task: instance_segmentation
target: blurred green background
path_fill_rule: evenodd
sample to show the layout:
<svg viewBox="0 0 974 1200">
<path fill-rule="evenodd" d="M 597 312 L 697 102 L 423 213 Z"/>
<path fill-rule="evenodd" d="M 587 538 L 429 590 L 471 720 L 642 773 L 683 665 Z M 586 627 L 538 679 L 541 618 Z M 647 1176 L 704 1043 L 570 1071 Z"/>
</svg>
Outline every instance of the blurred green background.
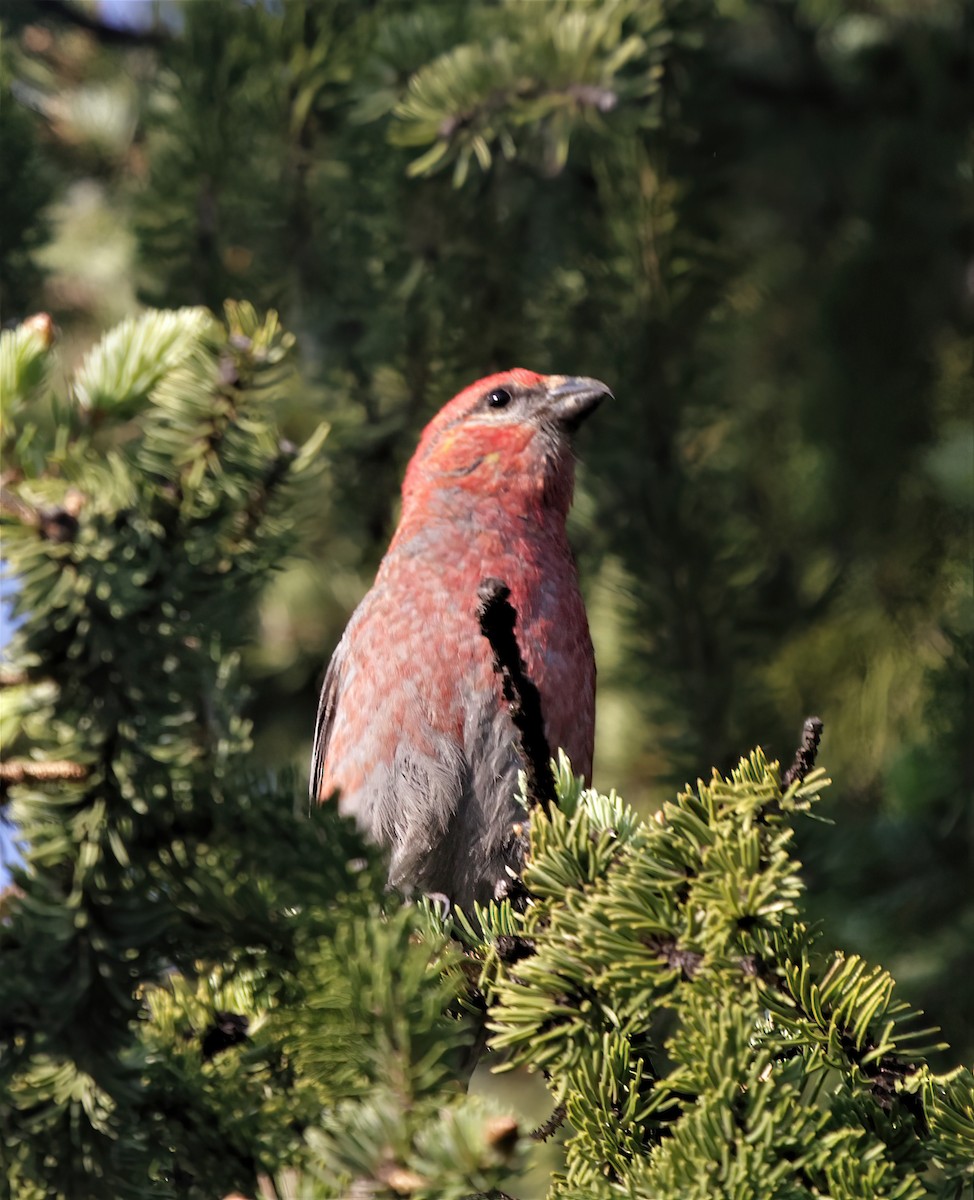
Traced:
<svg viewBox="0 0 974 1200">
<path fill-rule="evenodd" d="M 395 522 L 398 482 L 423 423 L 463 384 L 509 365 L 602 377 L 617 395 L 579 436 L 579 491 L 572 523 L 599 661 L 596 782 L 648 810 L 686 779 L 729 764 L 756 742 L 789 761 L 807 713 L 825 719 L 822 759 L 837 780 L 822 809 L 835 823 L 808 828 L 803 844 L 813 916 L 827 920 L 828 940 L 882 961 L 967 1060 L 974 1054 L 974 713 L 971 670 L 974 467 L 974 5 L 950 0 L 773 0 L 471 3 L 467 0 L 6 0 L 3 11 L 0 218 L 3 321 L 47 309 L 57 320 L 68 365 L 109 325 L 145 305 L 219 304 L 229 296 L 276 308 L 300 340 L 284 423 L 296 440 L 329 419 L 327 484 L 302 516 L 302 553 L 282 568 L 256 619 L 249 673 L 260 754 L 267 763 L 306 762 L 323 665 L 372 575 Z"/>
</svg>

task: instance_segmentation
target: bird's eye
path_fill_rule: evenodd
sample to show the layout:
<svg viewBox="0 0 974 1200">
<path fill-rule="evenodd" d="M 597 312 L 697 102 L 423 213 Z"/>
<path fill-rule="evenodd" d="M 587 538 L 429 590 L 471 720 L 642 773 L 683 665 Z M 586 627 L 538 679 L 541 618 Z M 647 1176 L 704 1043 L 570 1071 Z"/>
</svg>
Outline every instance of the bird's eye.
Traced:
<svg viewBox="0 0 974 1200">
<path fill-rule="evenodd" d="M 487 403 L 492 408 L 502 408 L 508 405 L 512 398 L 510 392 L 501 388 L 491 390 L 487 397 Z"/>
</svg>

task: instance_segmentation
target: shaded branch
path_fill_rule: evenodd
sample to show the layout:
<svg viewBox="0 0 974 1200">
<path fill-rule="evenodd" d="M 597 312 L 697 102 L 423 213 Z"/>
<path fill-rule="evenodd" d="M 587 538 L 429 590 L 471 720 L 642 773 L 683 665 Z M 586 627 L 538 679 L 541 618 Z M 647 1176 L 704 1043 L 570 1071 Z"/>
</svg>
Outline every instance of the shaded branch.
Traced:
<svg viewBox="0 0 974 1200">
<path fill-rule="evenodd" d="M 704 962 L 704 954 L 680 947 L 675 937 L 667 935 L 655 935 L 645 939 L 645 944 L 650 953 L 663 959 L 669 967 L 679 971 L 684 979 L 692 981 L 698 973 Z"/>
<path fill-rule="evenodd" d="M 558 1105 L 547 1119 L 529 1134 L 532 1140 L 545 1142 L 554 1135 L 563 1124 L 566 1118 L 567 1112 L 566 1106 L 562 1103 Z"/>
<path fill-rule="evenodd" d="M 786 789 L 796 782 L 801 782 L 814 767 L 824 725 L 819 717 L 807 717 L 804 723 L 801 742 L 791 766 L 785 773 L 782 779 L 782 788 Z"/>
<path fill-rule="evenodd" d="M 269 502 L 273 494 L 285 479 L 298 453 L 298 448 L 287 439 L 281 439 L 278 444 L 278 452 L 268 465 L 258 487 L 254 492 L 244 514 L 245 532 L 252 532 L 256 527 L 265 513 Z"/>
<path fill-rule="evenodd" d="M 36 528 L 42 537 L 60 543 L 73 541 L 78 529 L 78 517 L 84 505 L 84 497 L 74 489 L 67 493 L 63 505 L 57 508 L 35 508 L 21 498 L 9 487 L 0 487 L 0 515 L 6 515 L 14 518 L 24 526 Z"/>
<path fill-rule="evenodd" d="M 490 644 L 493 654 L 495 672 L 501 675 L 504 695 L 516 730 L 527 779 L 527 798 L 529 807 L 540 806 L 547 816 L 556 802 L 555 782 L 551 767 L 551 754 L 545 731 L 540 695 L 536 686 L 527 675 L 515 632 L 517 613 L 509 601 L 510 589 L 502 582 L 492 577 L 482 581 L 478 589 L 479 606 L 478 615 L 481 631 Z"/>
<path fill-rule="evenodd" d="M 214 1020 L 203 1033 L 201 1039 L 201 1056 L 204 1061 L 208 1061 L 225 1050 L 248 1040 L 249 1020 L 248 1016 L 221 1011 L 214 1014 Z"/>
</svg>

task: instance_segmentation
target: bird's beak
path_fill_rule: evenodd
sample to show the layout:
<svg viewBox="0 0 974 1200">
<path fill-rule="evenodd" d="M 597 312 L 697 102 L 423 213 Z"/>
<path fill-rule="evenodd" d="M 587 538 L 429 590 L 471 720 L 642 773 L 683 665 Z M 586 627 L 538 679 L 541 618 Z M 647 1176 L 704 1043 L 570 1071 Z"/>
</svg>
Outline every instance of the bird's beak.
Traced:
<svg viewBox="0 0 974 1200">
<path fill-rule="evenodd" d="M 547 411 L 567 432 L 573 432 L 604 399 L 613 397 L 610 389 L 601 381 L 586 377 L 549 376 L 547 380 Z"/>
</svg>

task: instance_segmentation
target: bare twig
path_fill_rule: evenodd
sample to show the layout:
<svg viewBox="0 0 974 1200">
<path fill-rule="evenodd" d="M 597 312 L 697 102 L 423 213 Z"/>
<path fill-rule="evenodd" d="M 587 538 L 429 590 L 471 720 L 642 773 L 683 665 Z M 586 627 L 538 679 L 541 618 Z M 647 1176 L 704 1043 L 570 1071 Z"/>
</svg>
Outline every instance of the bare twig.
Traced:
<svg viewBox="0 0 974 1200">
<path fill-rule="evenodd" d="M 545 731 L 540 695 L 536 686 L 527 675 L 515 632 L 517 613 L 509 601 L 510 589 L 500 580 L 489 578 L 482 581 L 478 590 L 480 604 L 478 612 L 481 630 L 491 645 L 494 658 L 494 669 L 502 678 L 504 698 L 508 701 L 510 715 L 517 730 L 527 778 L 527 799 L 530 806 L 540 806 L 547 816 L 556 801 L 555 783 L 551 767 L 551 754 Z"/>
<path fill-rule="evenodd" d="M 782 786 L 785 790 L 795 782 L 801 782 L 814 767 L 824 726 L 822 720 L 817 717 L 807 717 L 804 723 L 801 742 L 791 767 L 786 771 L 782 779 Z"/>
<path fill-rule="evenodd" d="M 80 781 L 89 775 L 89 768 L 81 764 L 65 760 L 53 760 L 44 762 L 26 761 L 8 761 L 0 763 L 0 784 L 7 786 L 30 782 Z"/>
<path fill-rule="evenodd" d="M 554 1110 L 547 1120 L 531 1132 L 530 1136 L 533 1140 L 546 1142 L 564 1123 L 566 1116 L 566 1108 L 564 1104 L 559 1104 Z"/>
</svg>

